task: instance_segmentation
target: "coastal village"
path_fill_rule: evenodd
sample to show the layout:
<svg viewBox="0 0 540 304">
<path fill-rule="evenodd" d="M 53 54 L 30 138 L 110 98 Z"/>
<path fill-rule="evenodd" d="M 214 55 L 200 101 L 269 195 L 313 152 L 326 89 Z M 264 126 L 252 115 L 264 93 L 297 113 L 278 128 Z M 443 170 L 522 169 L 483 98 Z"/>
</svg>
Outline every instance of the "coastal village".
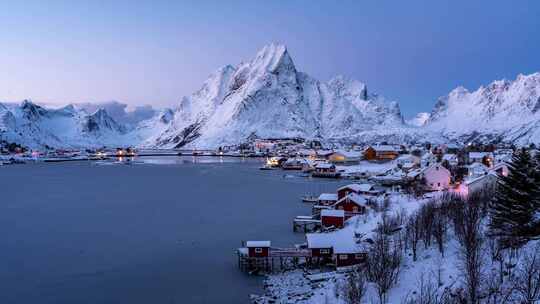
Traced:
<svg viewBox="0 0 540 304">
<path fill-rule="evenodd" d="M 356 269 L 364 263 L 374 236 L 372 235 L 386 214 L 404 212 L 411 214 L 431 199 L 448 194 L 466 197 L 471 193 L 492 188 L 496 185 L 498 177 L 508 175 L 508 166 L 516 147 L 503 145 L 445 144 L 394 145 L 385 143 L 336 149 L 325 149 L 317 143 L 299 144 L 292 141 L 265 140 L 254 143 L 255 151 L 277 155 L 268 158 L 261 170 L 298 170 L 305 178 L 325 178 L 351 180 L 347 184 L 327 193 L 307 193 L 298 199 L 299 203 L 311 205 L 311 214 L 298 216 L 292 220 L 293 233 L 305 233 L 305 243 L 292 244 L 286 248 L 273 247 L 271 240 L 255 240 L 243 241 L 237 252 L 239 270 L 252 274 L 271 274 L 267 280 L 265 296 L 253 296 L 254 303 L 295 303 L 310 299 L 309 303 L 318 303 L 313 298 L 326 282 L 336 283 L 337 278 Z M 304 287 L 290 289 L 281 281 L 296 280 L 292 285 Z M 328 292 L 319 294 L 327 300 Z M 395 230 L 402 230 L 403 226 L 397 225 Z M 529 147 L 533 154 L 536 147 Z"/>
<path fill-rule="evenodd" d="M 244 240 L 236 252 L 239 271 L 252 275 L 266 275 L 265 294 L 251 296 L 252 303 L 340 303 L 334 292 L 346 278 L 366 264 L 367 257 L 376 237 L 375 232 L 380 225 L 392 218 L 405 218 L 419 210 L 435 198 L 453 194 L 465 198 L 472 193 L 495 187 L 499 177 L 509 175 L 509 164 L 517 147 L 510 145 L 486 145 L 475 143 L 458 143 L 436 144 L 427 143 L 405 144 L 382 143 L 342 145 L 328 144 L 296 138 L 284 139 L 255 139 L 243 144 L 211 150 L 194 149 L 174 150 L 158 150 L 127 148 L 105 148 L 86 151 L 50 149 L 45 153 L 16 146 L 3 146 L 0 152 L 0 163 L 13 164 L 35 161 L 53 162 L 60 161 L 111 161 L 124 164 L 134 163 L 137 157 L 151 156 L 232 157 L 259 158 L 262 162 L 261 171 L 282 171 L 284 178 L 292 174 L 300 178 L 324 180 L 341 180 L 343 185 L 328 192 L 311 192 L 297 198 L 298 203 L 309 207 L 310 212 L 291 218 L 291 233 L 301 233 L 305 235 L 304 242 L 277 248 L 271 240 L 263 239 Z M 398 221 L 391 226 L 389 234 L 398 233 L 406 227 Z M 448 280 L 454 280 L 459 275 L 456 270 L 447 269 Z M 439 262 L 428 255 L 425 263 L 433 267 Z M 403 271 L 418 277 L 417 269 L 412 267 Z M 538 150 L 533 145 L 526 149 L 533 155 Z"/>
</svg>

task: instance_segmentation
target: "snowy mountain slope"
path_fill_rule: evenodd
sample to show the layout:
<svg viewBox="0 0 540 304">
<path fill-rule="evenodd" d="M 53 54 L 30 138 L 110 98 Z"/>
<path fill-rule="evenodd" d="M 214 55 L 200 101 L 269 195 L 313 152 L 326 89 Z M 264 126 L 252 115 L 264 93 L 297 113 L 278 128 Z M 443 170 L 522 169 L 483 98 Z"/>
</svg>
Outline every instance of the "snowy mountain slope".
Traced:
<svg viewBox="0 0 540 304">
<path fill-rule="evenodd" d="M 194 94 L 182 98 L 176 108 L 158 112 L 151 109 L 143 109 L 133 118 L 125 113 L 125 106 L 117 102 L 105 103 L 109 108 L 119 110 L 125 124 L 120 123 L 96 105 L 67 106 L 60 109 L 46 109 L 28 101 L 19 104 L 0 104 L 0 130 L 2 138 L 32 147 L 62 147 L 135 146 L 166 148 L 190 147 L 211 148 L 245 142 L 248 137 L 291 137 L 316 138 L 326 142 L 401 142 L 430 141 L 434 143 L 449 141 L 466 142 L 476 140 L 487 142 L 505 141 L 520 144 L 538 143 L 540 139 L 540 73 L 519 76 L 513 81 L 496 81 L 473 92 L 460 87 L 439 99 L 431 113 L 421 113 L 405 123 L 398 104 L 370 92 L 365 84 L 339 75 L 327 82 L 322 82 L 304 73 L 298 71 L 286 47 L 279 44 L 269 44 L 258 52 L 254 59 L 235 66 L 227 65 L 213 73 Z"/>
<path fill-rule="evenodd" d="M 540 72 L 529 75 L 520 75 L 513 81 L 502 80 L 495 81 L 486 87 L 481 87 L 473 93 L 462 87 L 455 88 L 449 95 L 439 98 L 425 127 L 433 132 L 439 132 L 449 137 L 457 138 L 462 137 L 479 138 L 485 141 L 496 140 L 502 140 L 522 144 L 526 144 L 540 141 L 540 133 L 538 129 L 540 122 Z"/>
<path fill-rule="evenodd" d="M 99 110 L 91 114 L 81 111 L 70 105 L 60 109 L 47 109 L 26 100 L 19 105 L 2 106 L 0 112 L 4 129 L 3 138 L 9 141 L 16 142 L 31 147 L 93 147 L 105 145 L 114 145 L 123 143 L 123 136 L 126 132 L 125 128 L 117 123 L 103 110 Z"/>
<path fill-rule="evenodd" d="M 406 121 L 406 124 L 412 126 L 417 127 L 421 127 L 425 125 L 426 123 L 430 118 L 431 114 L 426 112 L 421 112 L 417 114 L 412 118 Z"/>
<path fill-rule="evenodd" d="M 388 103 L 382 98 L 368 92 L 365 84 L 339 76 L 326 83 L 322 83 L 306 74 L 298 72 L 285 46 L 277 44 L 270 44 L 259 51 L 255 58 L 236 67 L 226 66 L 211 75 L 200 90 L 188 97 L 184 97 L 175 112 L 174 119 L 169 127 L 150 144 L 160 147 L 179 147 L 188 144 L 199 147 L 214 147 L 242 142 L 250 135 L 262 137 L 289 137 L 322 138 L 344 137 L 386 126 L 405 127 L 397 103 Z"/>
</svg>

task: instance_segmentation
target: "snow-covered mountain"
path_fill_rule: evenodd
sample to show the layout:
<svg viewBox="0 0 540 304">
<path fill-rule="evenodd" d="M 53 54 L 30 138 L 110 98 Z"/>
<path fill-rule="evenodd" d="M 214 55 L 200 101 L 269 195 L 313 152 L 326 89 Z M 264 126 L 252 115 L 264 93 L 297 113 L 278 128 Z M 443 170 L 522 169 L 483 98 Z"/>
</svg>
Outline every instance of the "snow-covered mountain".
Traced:
<svg viewBox="0 0 540 304">
<path fill-rule="evenodd" d="M 121 125 L 117 123 L 109 116 L 105 110 L 101 109 L 89 114 L 70 105 L 60 109 L 47 109 L 26 100 L 19 105 L 0 105 L 0 125 L 3 129 L 2 138 L 12 142 L 16 142 L 31 147 L 95 147 L 105 145 L 119 145 L 125 142 L 127 130 Z"/>
<path fill-rule="evenodd" d="M 531 143 L 538 143 L 540 139 L 540 72 L 529 75 L 519 75 L 514 81 L 502 80 L 493 82 L 489 85 L 472 92 L 462 87 L 455 88 L 449 95 L 439 98 L 425 127 L 432 132 L 442 133 L 446 137 L 465 140 L 506 141 L 524 145 Z"/>
<path fill-rule="evenodd" d="M 421 113 L 404 123 L 399 105 L 369 91 L 364 83 L 341 76 L 322 82 L 304 73 L 298 71 L 286 47 L 279 44 L 270 44 L 258 52 L 254 59 L 235 66 L 227 65 L 214 72 L 194 94 L 182 98 L 176 108 L 159 111 L 143 108 L 135 116 L 124 113 L 126 105 L 116 102 L 104 104 L 115 113 L 116 121 L 107 111 L 92 104 L 70 105 L 60 109 L 47 109 L 26 100 L 19 105 L 0 103 L 0 138 L 30 146 L 73 147 L 121 146 L 125 145 L 165 148 L 191 147 L 209 148 L 240 143 L 251 137 L 293 137 L 314 138 L 329 142 L 368 142 L 379 141 L 400 142 L 429 141 L 433 142 L 482 140 L 487 142 L 506 141 L 521 144 L 538 143 L 540 139 L 540 73 L 525 76 L 520 74 L 515 81 L 496 81 L 471 93 L 461 86 L 438 100 L 431 113 Z"/>
<path fill-rule="evenodd" d="M 431 115 L 430 113 L 425 112 L 421 112 L 417 114 L 412 118 L 406 121 L 406 124 L 412 126 L 416 127 L 420 127 L 424 126 L 429 119 Z"/>
<path fill-rule="evenodd" d="M 326 83 L 321 82 L 297 70 L 285 46 L 277 44 L 271 44 L 260 50 L 254 59 L 234 67 L 229 65 L 220 69 L 210 76 L 201 89 L 190 96 L 184 97 L 175 111 L 174 118 L 168 128 L 147 144 L 160 147 L 178 147 L 188 145 L 200 147 L 213 147 L 241 142 L 251 135 L 262 137 L 296 137 L 329 139 L 354 136 L 362 132 L 386 128 L 405 127 L 398 104 L 394 102 L 387 102 L 381 97 L 375 94 L 370 94 L 365 84 L 339 76 Z"/>
</svg>

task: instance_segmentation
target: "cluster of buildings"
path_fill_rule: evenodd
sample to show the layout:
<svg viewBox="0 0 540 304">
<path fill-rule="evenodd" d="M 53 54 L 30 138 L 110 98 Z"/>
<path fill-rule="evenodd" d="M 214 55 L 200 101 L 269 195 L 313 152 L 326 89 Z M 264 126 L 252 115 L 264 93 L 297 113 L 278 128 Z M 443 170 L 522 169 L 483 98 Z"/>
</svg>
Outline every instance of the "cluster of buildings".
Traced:
<svg viewBox="0 0 540 304">
<path fill-rule="evenodd" d="M 499 176 L 508 175 L 508 164 L 512 159 L 513 150 L 506 148 L 491 149 L 487 151 L 475 151 L 469 146 L 460 147 L 456 145 L 418 146 L 371 145 L 366 147 L 347 150 L 299 149 L 293 157 L 274 158 L 267 164 L 289 170 L 299 170 L 310 171 L 313 177 L 325 177 L 316 173 L 334 172 L 345 178 L 350 178 L 356 181 L 338 188 L 335 192 L 325 193 L 303 201 L 312 203 L 312 214 L 308 216 L 297 216 L 293 222 L 293 231 L 303 229 L 306 234 L 306 243 L 287 249 L 273 248 L 270 242 L 248 242 L 240 255 L 247 270 L 260 264 L 250 264 L 250 259 L 266 259 L 270 261 L 276 257 L 284 258 L 288 255 L 296 259 L 301 257 L 308 263 L 318 263 L 331 264 L 338 268 L 351 266 L 365 261 L 368 239 L 358 234 L 354 224 L 358 225 L 358 219 L 369 212 L 370 208 L 375 210 L 392 193 L 409 193 L 422 197 L 427 193 L 435 191 L 446 191 L 464 195 L 495 185 Z M 366 167 L 383 169 L 370 174 L 357 175 Z"/>
</svg>

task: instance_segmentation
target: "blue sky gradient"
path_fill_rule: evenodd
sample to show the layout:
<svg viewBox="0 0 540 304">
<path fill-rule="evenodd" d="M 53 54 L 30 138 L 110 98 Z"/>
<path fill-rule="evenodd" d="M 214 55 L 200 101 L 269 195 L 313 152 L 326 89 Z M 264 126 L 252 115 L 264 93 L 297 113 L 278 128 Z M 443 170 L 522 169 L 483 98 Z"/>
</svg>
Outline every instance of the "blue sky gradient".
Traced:
<svg viewBox="0 0 540 304">
<path fill-rule="evenodd" d="M 400 102 L 404 114 L 409 117 L 420 111 L 430 111 L 437 98 L 459 85 L 473 89 L 497 79 L 514 79 L 518 73 L 528 74 L 540 70 L 540 1 L 226 1 L 0 1 L 0 101 L 17 101 L 26 98 L 48 103 L 93 102 L 116 100 L 135 105 L 171 106 L 200 87 L 209 74 L 225 64 L 235 64 L 253 57 L 262 46 L 274 41 L 286 44 L 298 69 L 324 81 L 338 74 L 364 81 L 370 90 Z"/>
</svg>

